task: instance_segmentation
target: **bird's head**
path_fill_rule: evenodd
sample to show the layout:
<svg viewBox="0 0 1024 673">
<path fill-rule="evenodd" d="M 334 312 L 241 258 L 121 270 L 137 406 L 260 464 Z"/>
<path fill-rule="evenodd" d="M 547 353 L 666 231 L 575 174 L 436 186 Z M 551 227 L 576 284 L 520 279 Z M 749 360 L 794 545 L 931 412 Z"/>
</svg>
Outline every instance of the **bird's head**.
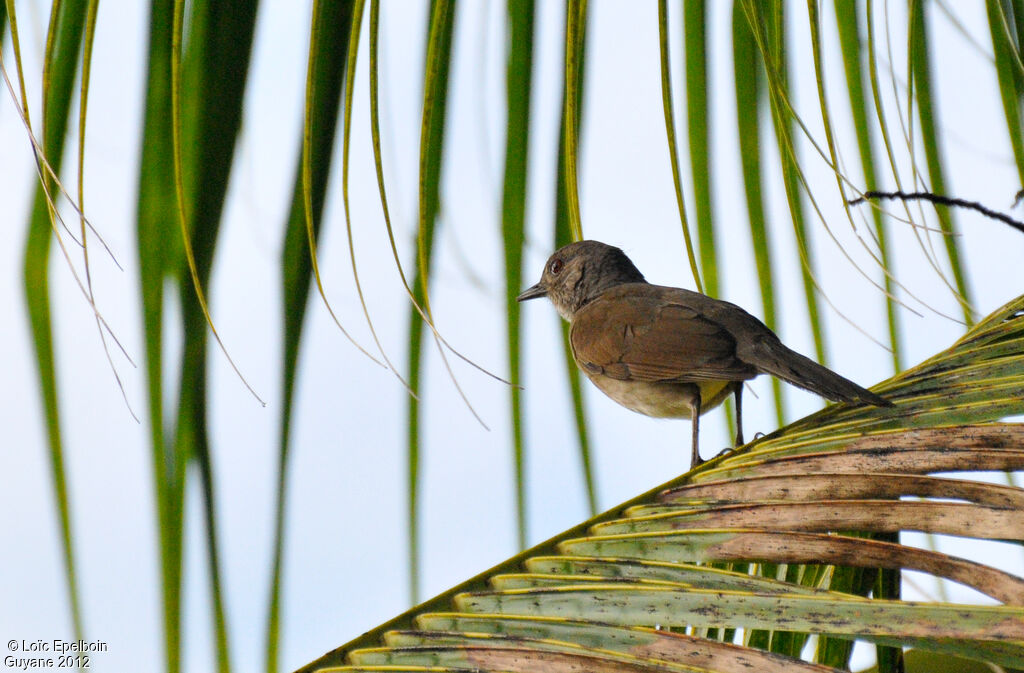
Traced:
<svg viewBox="0 0 1024 673">
<path fill-rule="evenodd" d="M 552 254 L 546 263 L 540 281 L 520 294 L 516 301 L 523 301 L 545 296 L 550 299 L 561 316 L 569 321 L 578 310 L 609 288 L 625 283 L 644 282 L 644 277 L 621 249 L 597 241 L 585 240 L 564 246 Z"/>
</svg>

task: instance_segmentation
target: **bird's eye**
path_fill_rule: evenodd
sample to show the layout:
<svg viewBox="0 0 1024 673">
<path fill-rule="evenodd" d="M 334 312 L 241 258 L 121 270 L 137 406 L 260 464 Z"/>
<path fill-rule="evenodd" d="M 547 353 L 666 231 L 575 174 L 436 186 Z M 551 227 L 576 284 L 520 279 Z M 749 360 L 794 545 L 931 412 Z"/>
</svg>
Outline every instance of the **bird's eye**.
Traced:
<svg viewBox="0 0 1024 673">
<path fill-rule="evenodd" d="M 551 274 L 557 275 L 562 269 L 564 265 L 563 260 L 559 259 L 555 259 L 550 262 L 549 266 L 549 270 Z"/>
</svg>

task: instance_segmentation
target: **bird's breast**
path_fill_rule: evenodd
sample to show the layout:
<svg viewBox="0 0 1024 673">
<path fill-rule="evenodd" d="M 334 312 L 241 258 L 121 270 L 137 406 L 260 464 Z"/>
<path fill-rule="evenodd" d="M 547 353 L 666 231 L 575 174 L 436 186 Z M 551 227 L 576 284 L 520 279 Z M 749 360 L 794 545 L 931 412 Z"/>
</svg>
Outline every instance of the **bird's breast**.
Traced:
<svg viewBox="0 0 1024 673">
<path fill-rule="evenodd" d="M 720 404 L 729 395 L 730 381 L 711 381 L 696 383 L 686 383 L 662 381 L 653 381 L 619 380 L 599 374 L 595 374 L 583 369 L 592 382 L 611 399 L 630 410 L 649 416 L 659 418 L 691 418 L 692 414 L 691 409 L 697 395 L 700 394 L 702 414 Z"/>
</svg>

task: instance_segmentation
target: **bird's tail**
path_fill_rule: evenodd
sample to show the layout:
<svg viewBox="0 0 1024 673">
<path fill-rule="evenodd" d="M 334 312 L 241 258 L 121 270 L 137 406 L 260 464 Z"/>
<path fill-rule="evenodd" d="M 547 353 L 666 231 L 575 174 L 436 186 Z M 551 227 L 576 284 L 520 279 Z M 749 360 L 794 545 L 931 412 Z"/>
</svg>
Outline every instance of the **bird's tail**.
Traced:
<svg viewBox="0 0 1024 673">
<path fill-rule="evenodd" d="M 761 369 L 787 382 L 837 402 L 861 402 L 881 407 L 889 407 L 894 406 L 892 402 L 864 388 L 806 357 L 790 349 L 777 340 L 773 342 L 762 340 L 758 364 Z"/>
</svg>

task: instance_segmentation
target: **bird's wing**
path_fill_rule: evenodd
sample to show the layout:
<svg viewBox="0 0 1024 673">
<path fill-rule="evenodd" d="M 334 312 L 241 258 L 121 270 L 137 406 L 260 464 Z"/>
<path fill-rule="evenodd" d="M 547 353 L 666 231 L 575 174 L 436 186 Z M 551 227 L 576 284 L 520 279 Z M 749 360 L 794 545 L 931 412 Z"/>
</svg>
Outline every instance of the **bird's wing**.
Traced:
<svg viewBox="0 0 1024 673">
<path fill-rule="evenodd" d="M 692 301 L 694 293 L 644 284 L 627 284 L 609 290 L 577 312 L 572 321 L 570 340 L 577 361 L 584 370 L 622 380 L 692 382 L 718 380 L 734 381 L 752 378 L 759 372 L 736 356 L 736 342 L 725 327 L 703 316 L 699 300 Z"/>
</svg>

